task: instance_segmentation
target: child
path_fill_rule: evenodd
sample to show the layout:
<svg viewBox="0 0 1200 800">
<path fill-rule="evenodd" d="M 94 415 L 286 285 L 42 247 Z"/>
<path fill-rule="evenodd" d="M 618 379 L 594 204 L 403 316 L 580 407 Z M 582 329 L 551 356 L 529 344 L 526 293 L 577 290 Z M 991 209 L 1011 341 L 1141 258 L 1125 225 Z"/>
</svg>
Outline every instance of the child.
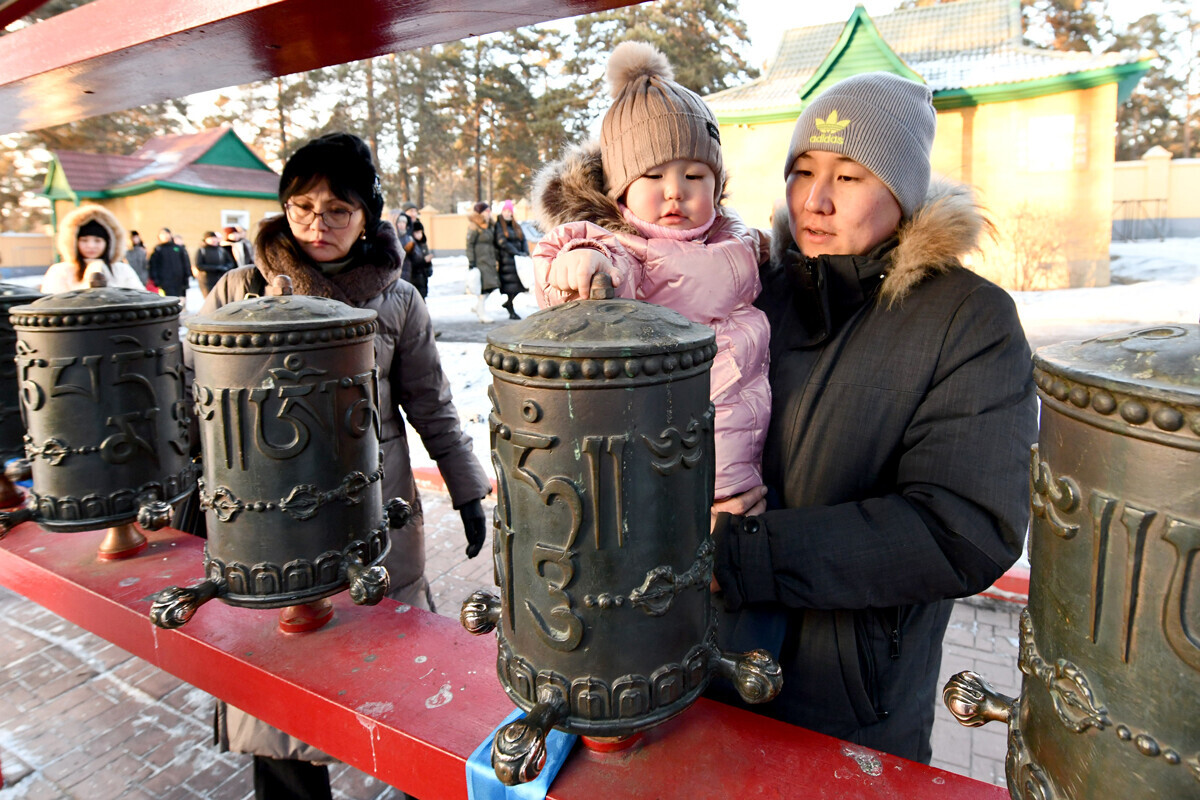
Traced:
<svg viewBox="0 0 1200 800">
<path fill-rule="evenodd" d="M 726 179 L 715 117 L 698 95 L 675 83 L 666 57 L 645 42 L 624 42 L 615 49 L 608 64 L 608 78 L 614 103 L 603 119 L 600 142 L 585 144 L 539 173 L 534 189 L 535 206 L 543 229 L 550 231 L 534 249 L 535 296 L 542 307 L 586 296 L 592 275 L 601 268 L 612 275 L 617 295 L 661 304 L 714 329 L 718 351 L 711 370 L 711 397 L 715 406 L 716 501 L 761 485 L 761 452 L 770 412 L 768 377 L 768 324 L 765 315 L 752 305 L 761 287 L 757 265 L 768 257 L 767 235 L 746 227 L 735 213 L 719 205 Z"/>
<path fill-rule="evenodd" d="M 99 205 L 85 203 L 67 214 L 59 225 L 57 244 L 62 261 L 51 266 L 44 275 L 40 288 L 41 293 L 51 294 L 89 287 L 91 272 L 103 272 L 108 286 L 146 290 L 144 284 L 130 265 L 121 260 L 124 253 L 125 230 L 113 214 Z"/>
</svg>

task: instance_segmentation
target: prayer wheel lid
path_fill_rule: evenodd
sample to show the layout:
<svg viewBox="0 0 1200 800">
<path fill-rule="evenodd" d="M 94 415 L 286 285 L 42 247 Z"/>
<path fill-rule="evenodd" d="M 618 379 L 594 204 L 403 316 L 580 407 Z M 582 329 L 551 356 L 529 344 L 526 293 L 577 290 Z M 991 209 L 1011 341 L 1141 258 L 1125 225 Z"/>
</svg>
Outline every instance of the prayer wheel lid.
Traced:
<svg viewBox="0 0 1200 800">
<path fill-rule="evenodd" d="M 1193 403 L 1200 399 L 1200 325 L 1180 323 L 1141 328 L 1112 333 L 1084 341 L 1066 342 L 1039 348 L 1034 356 L 1035 367 L 1043 372 L 1112 391 L 1133 391 L 1165 397 L 1187 398 Z"/>
<path fill-rule="evenodd" d="M 166 297 L 142 290 L 119 287 L 100 286 L 44 295 L 30 303 L 10 308 L 15 325 L 62 327 L 165 317 L 178 314 L 182 308 L 182 299 L 174 296 Z"/>
<path fill-rule="evenodd" d="M 520 321 L 502 327 L 489 334 L 487 342 L 494 347 L 520 354 L 552 356 L 589 355 L 596 357 L 628 357 L 690 350 L 715 342 L 715 335 L 711 328 L 691 321 L 672 309 L 642 301 L 611 297 L 611 285 L 603 286 L 603 278 L 593 284 L 592 299 L 577 300 L 542 310 Z"/>
<path fill-rule="evenodd" d="M 250 298 L 227 304 L 210 313 L 191 317 L 187 322 L 190 335 L 204 333 L 233 333 L 286 332 L 327 328 L 343 328 L 349 325 L 363 325 L 372 322 L 377 316 L 374 310 L 357 308 L 334 299 L 315 296 L 285 294 Z"/>
<path fill-rule="evenodd" d="M 4 282 L 0 282 L 0 305 L 10 306 L 22 303 L 30 303 L 46 295 L 30 287 L 19 284 Z"/>
</svg>

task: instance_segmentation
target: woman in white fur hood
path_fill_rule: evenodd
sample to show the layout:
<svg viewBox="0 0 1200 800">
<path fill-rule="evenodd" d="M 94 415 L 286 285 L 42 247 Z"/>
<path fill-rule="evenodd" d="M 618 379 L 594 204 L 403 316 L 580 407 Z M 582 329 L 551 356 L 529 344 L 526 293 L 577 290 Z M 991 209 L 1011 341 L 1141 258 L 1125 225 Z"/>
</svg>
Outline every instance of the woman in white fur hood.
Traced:
<svg viewBox="0 0 1200 800">
<path fill-rule="evenodd" d="M 146 290 L 131 266 L 122 260 L 126 235 L 124 228 L 112 213 L 99 205 L 85 203 L 67 214 L 60 223 L 57 244 L 61 261 L 48 268 L 39 291 L 49 294 L 88 288 L 91 274 L 102 271 L 109 286 Z"/>
</svg>

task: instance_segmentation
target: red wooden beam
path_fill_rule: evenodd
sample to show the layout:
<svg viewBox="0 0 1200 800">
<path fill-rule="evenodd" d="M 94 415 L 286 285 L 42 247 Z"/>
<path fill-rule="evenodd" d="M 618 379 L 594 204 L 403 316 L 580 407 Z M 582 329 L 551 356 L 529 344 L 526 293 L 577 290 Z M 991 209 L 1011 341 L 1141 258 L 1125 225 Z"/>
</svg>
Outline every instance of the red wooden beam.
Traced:
<svg viewBox="0 0 1200 800">
<path fill-rule="evenodd" d="M 98 0 L 0 38 L 0 133 L 31 130 L 194 93 L 283 75 L 630 4 L 631 0 L 331 0 L 207 0 L 198 3 L 175 0 Z"/>
<path fill-rule="evenodd" d="M 0 29 L 6 28 L 11 23 L 32 12 L 49 0 L 0 0 Z"/>
<path fill-rule="evenodd" d="M 275 611 L 235 608 L 216 601 L 203 605 L 191 621 L 174 632 L 156 629 L 147 617 L 153 595 L 166 585 L 190 585 L 202 579 L 202 540 L 173 531 L 150 533 L 150 547 L 137 557 L 117 562 L 98 562 L 94 556 L 104 532 L 53 534 L 27 522 L 0 540 L 0 583 L 189 683 L 226 700 L 402 790 L 429 800 L 466 797 L 465 759 L 512 708 L 495 674 L 496 644 L 493 636 L 471 637 L 453 620 L 387 601 L 369 609 L 352 605 L 344 593 L 336 597 L 334 621 L 315 632 L 287 635 L 277 632 Z M 674 719 L 652 729 L 630 750 L 602 755 L 577 746 L 552 785 L 549 797 L 558 800 L 640 797 L 674 798 L 797 797 L 848 800 L 1005 800 L 1006 789 L 871 751 L 703 698 Z"/>
</svg>

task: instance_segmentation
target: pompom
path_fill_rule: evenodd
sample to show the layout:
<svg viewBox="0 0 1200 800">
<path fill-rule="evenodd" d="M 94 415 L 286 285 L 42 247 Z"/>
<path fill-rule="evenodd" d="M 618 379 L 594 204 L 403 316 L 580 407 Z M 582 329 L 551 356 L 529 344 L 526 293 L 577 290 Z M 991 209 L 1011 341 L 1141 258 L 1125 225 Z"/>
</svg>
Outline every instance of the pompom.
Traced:
<svg viewBox="0 0 1200 800">
<path fill-rule="evenodd" d="M 654 77 L 667 81 L 673 81 L 673 71 L 665 55 L 649 43 L 638 41 L 627 41 L 618 45 L 613 51 L 607 66 L 607 78 L 611 96 L 615 99 L 619 96 L 626 86 L 643 77 Z"/>
</svg>

